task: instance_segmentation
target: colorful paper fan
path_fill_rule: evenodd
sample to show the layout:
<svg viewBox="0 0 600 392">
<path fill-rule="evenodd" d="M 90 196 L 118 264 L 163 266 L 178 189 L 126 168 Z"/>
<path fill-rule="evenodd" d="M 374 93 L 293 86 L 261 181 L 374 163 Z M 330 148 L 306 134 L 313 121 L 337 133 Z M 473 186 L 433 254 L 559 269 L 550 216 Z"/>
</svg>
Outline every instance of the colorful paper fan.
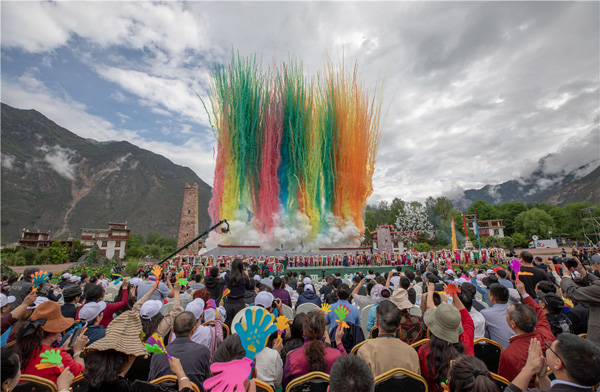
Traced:
<svg viewBox="0 0 600 392">
<path fill-rule="evenodd" d="M 183 270 L 181 271 L 176 274 L 176 278 L 178 279 L 182 277 L 184 272 Z"/>
<path fill-rule="evenodd" d="M 148 338 L 147 342 L 145 345 L 148 352 L 149 353 L 160 353 L 165 354 L 168 359 L 171 359 L 171 357 L 166 350 L 164 345 L 163 338 L 158 336 L 156 333 L 154 334 Z"/>
<path fill-rule="evenodd" d="M 157 280 L 159 280 L 162 273 L 162 268 L 160 266 L 156 265 L 152 268 L 152 274 L 155 275 Z"/>
<path fill-rule="evenodd" d="M 59 349 L 53 350 L 47 350 L 41 353 L 40 356 L 42 359 L 39 364 L 35 365 L 36 369 L 40 370 L 53 367 L 57 367 L 62 368 L 63 366 L 62 361 L 62 357 Z"/>
<path fill-rule="evenodd" d="M 348 324 L 344 321 L 347 316 L 350 312 L 349 306 L 345 305 L 339 305 L 334 311 L 338 317 L 339 318 L 335 321 L 338 323 L 338 327 L 341 328 L 349 328 Z"/>
<path fill-rule="evenodd" d="M 188 279 L 184 278 L 180 278 L 179 277 L 178 282 L 180 285 L 181 286 L 185 286 L 189 283 Z"/>
<path fill-rule="evenodd" d="M 215 311 L 217 307 L 216 305 L 216 301 L 212 298 L 208 300 L 206 305 L 206 309 L 215 309 Z"/>
<path fill-rule="evenodd" d="M 511 268 L 517 277 L 519 273 L 522 263 L 517 259 L 512 259 L 510 263 L 510 268 Z"/>
<path fill-rule="evenodd" d="M 49 276 L 48 272 L 44 271 L 38 271 L 30 276 L 33 278 L 33 284 L 35 288 L 39 287 L 40 286 L 45 282 L 49 280 Z"/>
<path fill-rule="evenodd" d="M 224 298 L 230 293 L 230 289 L 226 288 L 223 292 L 222 294 L 222 298 Z"/>
<path fill-rule="evenodd" d="M 461 292 L 460 288 L 455 284 L 451 283 L 450 282 L 447 286 L 445 292 L 446 290 L 447 295 L 452 296 L 457 296 L 457 294 Z"/>
<path fill-rule="evenodd" d="M 245 312 L 245 323 L 239 323 L 234 326 L 235 330 L 239 336 L 246 353 L 246 358 L 254 360 L 256 354 L 263 350 L 266 345 L 269 335 L 277 331 L 277 327 L 273 324 L 274 316 L 266 310 L 262 308 L 256 309 L 251 309 L 247 308 Z"/>
<path fill-rule="evenodd" d="M 290 320 L 284 315 L 280 315 L 282 316 L 277 317 L 275 323 L 273 324 L 275 324 L 277 328 L 278 338 L 279 340 L 281 338 L 281 334 L 284 333 L 287 327 Z"/>
<path fill-rule="evenodd" d="M 252 371 L 253 361 L 247 358 L 243 358 L 239 360 L 234 360 L 227 362 L 218 362 L 214 363 L 209 367 L 213 376 L 205 380 L 203 384 L 204 390 L 214 392 L 233 392 L 231 391 L 241 392 L 245 391 L 245 382 L 251 377 Z"/>
<path fill-rule="evenodd" d="M 330 304 L 326 303 L 322 303 L 321 308 L 318 310 L 324 315 L 328 315 L 331 310 Z"/>
<path fill-rule="evenodd" d="M 573 302 L 569 299 L 568 298 L 564 298 L 563 300 L 566 306 L 571 307 L 569 308 L 573 308 L 574 306 Z"/>
</svg>

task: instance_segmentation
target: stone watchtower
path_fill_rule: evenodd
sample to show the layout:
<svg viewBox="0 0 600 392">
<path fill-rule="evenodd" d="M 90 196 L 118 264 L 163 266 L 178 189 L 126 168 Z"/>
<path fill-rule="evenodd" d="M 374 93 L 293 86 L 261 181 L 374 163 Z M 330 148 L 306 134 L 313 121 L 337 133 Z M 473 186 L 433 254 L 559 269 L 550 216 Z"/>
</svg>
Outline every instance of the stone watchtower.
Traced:
<svg viewBox="0 0 600 392">
<path fill-rule="evenodd" d="M 178 238 L 177 249 L 178 249 L 186 244 L 198 235 L 198 186 L 196 183 L 191 187 L 186 181 L 182 210 L 180 226 Z M 198 254 L 198 242 L 195 242 L 186 249 L 179 253 L 183 254 Z"/>
</svg>

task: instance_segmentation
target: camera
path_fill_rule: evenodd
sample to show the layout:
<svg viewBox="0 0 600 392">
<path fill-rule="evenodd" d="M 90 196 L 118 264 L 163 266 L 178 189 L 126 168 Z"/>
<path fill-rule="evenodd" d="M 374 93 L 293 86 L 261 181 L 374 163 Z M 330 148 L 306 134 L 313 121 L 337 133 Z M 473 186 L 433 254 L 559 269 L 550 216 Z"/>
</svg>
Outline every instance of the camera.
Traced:
<svg viewBox="0 0 600 392">
<path fill-rule="evenodd" d="M 556 256 L 549 258 L 556 264 L 564 264 L 568 268 L 576 268 L 577 266 L 577 261 L 573 258 L 562 257 L 558 256 Z"/>
</svg>

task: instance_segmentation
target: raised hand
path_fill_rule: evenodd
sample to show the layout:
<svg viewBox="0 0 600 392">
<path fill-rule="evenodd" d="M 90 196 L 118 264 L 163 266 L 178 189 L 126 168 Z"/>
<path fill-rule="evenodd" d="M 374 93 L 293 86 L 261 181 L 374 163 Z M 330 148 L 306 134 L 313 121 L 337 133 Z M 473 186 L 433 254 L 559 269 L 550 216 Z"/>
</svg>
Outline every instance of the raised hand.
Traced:
<svg viewBox="0 0 600 392">
<path fill-rule="evenodd" d="M 213 363 L 210 367 L 213 376 L 204 381 L 203 386 L 205 390 L 215 392 L 234 392 L 232 391 L 241 392 L 246 390 L 245 384 L 251 373 L 253 361 L 248 358 L 244 358 L 228 362 L 218 363 Z"/>
<path fill-rule="evenodd" d="M 260 308 L 255 310 L 251 309 L 246 309 L 245 316 L 245 323 L 239 323 L 235 325 L 235 329 L 239 336 L 242 344 L 246 352 L 246 358 L 253 360 L 256 354 L 260 352 L 265 346 L 270 335 L 277 331 L 277 326 L 273 324 L 274 316 L 264 309 Z"/>
</svg>

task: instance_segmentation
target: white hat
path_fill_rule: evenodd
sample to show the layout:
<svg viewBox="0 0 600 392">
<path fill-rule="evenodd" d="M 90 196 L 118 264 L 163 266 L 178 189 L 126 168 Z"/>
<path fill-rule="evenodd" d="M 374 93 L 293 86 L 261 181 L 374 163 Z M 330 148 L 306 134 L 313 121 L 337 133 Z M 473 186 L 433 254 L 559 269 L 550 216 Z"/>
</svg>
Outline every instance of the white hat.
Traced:
<svg viewBox="0 0 600 392">
<path fill-rule="evenodd" d="M 254 280 L 257 281 L 261 281 L 261 279 L 259 275 L 254 275 Z"/>
<path fill-rule="evenodd" d="M 374 279 L 375 276 L 373 275 L 366 275 L 365 278 L 367 280 Z"/>
<path fill-rule="evenodd" d="M 394 273 L 398 273 L 396 269 L 393 269 L 389 272 Z"/>
<path fill-rule="evenodd" d="M 449 275 L 454 275 L 454 271 L 452 269 L 448 269 L 444 272 Z"/>
<path fill-rule="evenodd" d="M 224 272 L 220 274 L 220 278 L 223 278 L 224 279 L 227 274 L 227 272 Z"/>
<path fill-rule="evenodd" d="M 305 277 L 303 280 L 303 284 L 308 285 L 306 284 L 311 284 L 312 282 L 310 277 Z"/>
<path fill-rule="evenodd" d="M 8 297 L 4 294 L 0 294 L 1 301 L 0 306 L 1 307 L 3 307 L 14 302 L 16 299 L 16 297 L 14 296 L 8 296 Z"/>
<path fill-rule="evenodd" d="M 494 273 L 496 272 L 492 269 L 488 269 L 486 272 L 489 274 Z"/>
<path fill-rule="evenodd" d="M 82 320 L 89 322 L 93 322 L 105 309 L 107 305 L 105 301 L 100 301 L 98 302 L 90 302 L 83 305 L 79 311 L 78 318 Z"/>
<path fill-rule="evenodd" d="M 69 273 L 64 273 L 63 275 L 62 273 L 62 277 L 63 279 L 67 279 L 71 278 L 72 275 Z"/>
<path fill-rule="evenodd" d="M 273 304 L 273 302 L 274 298 L 272 294 L 266 291 L 261 291 L 256 295 L 254 303 L 257 306 L 261 306 L 266 309 L 270 308 Z"/>
<path fill-rule="evenodd" d="M 70 277 L 69 281 L 74 283 L 78 281 L 79 279 L 80 278 L 74 275 L 70 276 Z"/>
<path fill-rule="evenodd" d="M 458 278 L 456 281 L 455 279 L 455 283 L 460 284 L 469 282 L 467 280 L 467 279 L 460 277 L 462 278 Z"/>
<path fill-rule="evenodd" d="M 141 318 L 146 319 L 150 319 L 158 314 L 161 310 L 163 306 L 163 302 L 158 300 L 148 300 L 141 306 L 140 313 Z"/>
<path fill-rule="evenodd" d="M 312 291 L 314 294 L 314 286 L 313 288 L 312 284 L 307 284 L 304 286 L 304 290 L 307 291 Z"/>
<path fill-rule="evenodd" d="M 30 306 L 26 308 L 29 309 L 34 309 L 41 304 L 50 300 L 46 297 L 38 296 L 35 301 L 33 306 Z"/>
<path fill-rule="evenodd" d="M 202 316 L 205 306 L 204 300 L 200 298 L 196 298 L 191 302 L 187 304 L 185 311 L 193 313 L 196 318 L 197 319 L 198 319 Z"/>
<path fill-rule="evenodd" d="M 129 282 L 129 284 L 135 287 L 137 287 L 142 281 L 142 279 L 138 277 L 133 277 Z"/>
</svg>

